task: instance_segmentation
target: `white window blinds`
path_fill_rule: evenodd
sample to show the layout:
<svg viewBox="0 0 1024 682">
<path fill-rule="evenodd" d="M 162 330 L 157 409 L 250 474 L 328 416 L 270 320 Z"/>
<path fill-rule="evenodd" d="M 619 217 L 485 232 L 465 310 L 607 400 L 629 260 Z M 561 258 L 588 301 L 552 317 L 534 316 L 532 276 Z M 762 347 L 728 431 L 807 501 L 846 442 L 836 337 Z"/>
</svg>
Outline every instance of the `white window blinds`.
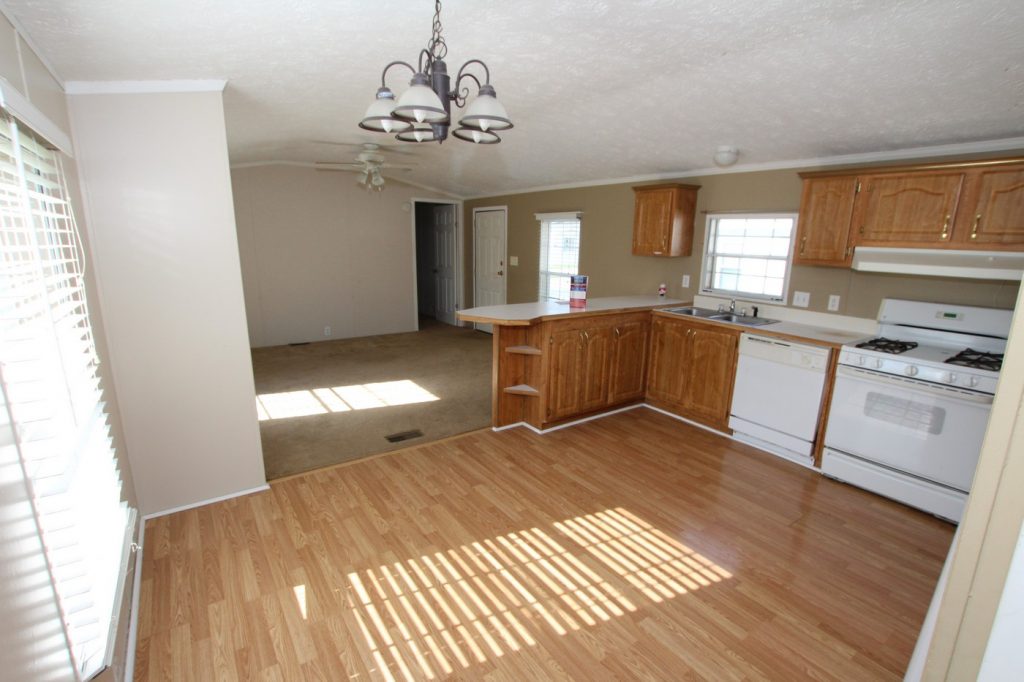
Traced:
<svg viewBox="0 0 1024 682">
<path fill-rule="evenodd" d="M 580 242 L 580 213 L 557 213 L 535 214 L 540 224 L 539 290 L 538 301 L 569 299 L 570 275 L 578 274 Z"/>
<path fill-rule="evenodd" d="M 84 256 L 67 196 L 59 156 L 38 142 L 12 118 L 2 117 L 0 127 L 0 381 L 45 550 L 68 641 L 81 680 L 90 677 L 105 666 L 122 585 L 127 543 L 134 514 L 121 499 L 121 481 L 113 450 L 97 369 L 98 361 L 92 335 L 84 286 Z"/>
</svg>

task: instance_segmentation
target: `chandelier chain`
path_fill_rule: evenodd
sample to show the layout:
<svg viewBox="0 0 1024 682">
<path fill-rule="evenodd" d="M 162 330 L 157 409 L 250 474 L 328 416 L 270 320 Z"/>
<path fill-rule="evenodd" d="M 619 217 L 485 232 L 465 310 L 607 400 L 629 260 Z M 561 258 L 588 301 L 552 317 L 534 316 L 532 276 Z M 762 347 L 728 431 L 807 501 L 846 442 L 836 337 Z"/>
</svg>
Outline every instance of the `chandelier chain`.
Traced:
<svg viewBox="0 0 1024 682">
<path fill-rule="evenodd" d="M 440 15 L 441 11 L 441 0 L 435 0 L 435 13 L 432 26 L 432 36 L 428 44 L 428 52 L 431 56 L 431 61 L 442 60 L 447 56 L 447 47 L 444 39 L 442 35 L 442 28 Z"/>
</svg>

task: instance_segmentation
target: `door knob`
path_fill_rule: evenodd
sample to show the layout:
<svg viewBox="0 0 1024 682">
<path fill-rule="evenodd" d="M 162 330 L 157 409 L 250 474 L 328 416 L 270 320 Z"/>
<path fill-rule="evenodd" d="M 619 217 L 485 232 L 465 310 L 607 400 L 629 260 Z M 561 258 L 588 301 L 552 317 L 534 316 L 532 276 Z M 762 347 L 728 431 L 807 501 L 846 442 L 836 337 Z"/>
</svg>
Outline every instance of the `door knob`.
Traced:
<svg viewBox="0 0 1024 682">
<path fill-rule="evenodd" d="M 497 276 L 503 276 L 503 270 L 499 270 L 497 273 Z"/>
</svg>

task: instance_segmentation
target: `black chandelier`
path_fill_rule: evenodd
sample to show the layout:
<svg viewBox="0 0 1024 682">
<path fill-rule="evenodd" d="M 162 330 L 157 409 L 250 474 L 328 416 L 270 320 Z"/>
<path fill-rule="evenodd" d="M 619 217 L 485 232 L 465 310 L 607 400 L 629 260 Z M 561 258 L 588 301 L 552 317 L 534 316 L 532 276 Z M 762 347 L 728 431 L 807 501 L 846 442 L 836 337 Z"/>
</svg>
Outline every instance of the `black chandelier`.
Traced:
<svg viewBox="0 0 1024 682">
<path fill-rule="evenodd" d="M 367 130 L 393 134 L 401 141 L 418 142 L 445 141 L 451 126 L 451 101 L 461 108 L 466 106 L 469 88 L 459 87 L 464 78 L 476 81 L 479 94 L 466 110 L 452 134 L 459 139 L 478 144 L 496 144 L 502 141 L 495 131 L 511 129 L 513 125 L 504 107 L 496 98 L 496 92 L 490 84 L 489 68 L 479 59 L 468 60 L 459 70 L 453 88 L 444 59 L 447 54 L 447 47 L 442 36 L 440 0 L 436 0 L 432 36 L 426 49 L 421 50 L 417 69 L 405 61 L 393 61 L 383 69 L 380 86 L 359 127 Z M 394 93 L 385 85 L 388 70 L 399 65 L 409 68 L 413 75 L 410 86 L 396 102 Z M 466 69 L 475 63 L 484 70 L 484 83 Z"/>
</svg>

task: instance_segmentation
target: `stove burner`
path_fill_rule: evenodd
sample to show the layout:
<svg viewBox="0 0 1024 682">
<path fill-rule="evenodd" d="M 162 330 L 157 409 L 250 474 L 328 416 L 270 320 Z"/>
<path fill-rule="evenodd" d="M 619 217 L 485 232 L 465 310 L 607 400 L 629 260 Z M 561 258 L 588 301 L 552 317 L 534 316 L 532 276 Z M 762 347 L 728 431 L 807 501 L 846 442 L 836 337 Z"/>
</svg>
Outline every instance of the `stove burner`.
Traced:
<svg viewBox="0 0 1024 682">
<path fill-rule="evenodd" d="M 919 343 L 887 339 L 883 337 L 873 339 L 857 344 L 856 347 L 871 350 L 894 354 L 900 354 L 917 347 Z"/>
<path fill-rule="evenodd" d="M 950 364 L 993 371 L 1000 371 L 1004 354 L 978 351 L 969 348 L 946 360 L 945 363 Z"/>
</svg>

